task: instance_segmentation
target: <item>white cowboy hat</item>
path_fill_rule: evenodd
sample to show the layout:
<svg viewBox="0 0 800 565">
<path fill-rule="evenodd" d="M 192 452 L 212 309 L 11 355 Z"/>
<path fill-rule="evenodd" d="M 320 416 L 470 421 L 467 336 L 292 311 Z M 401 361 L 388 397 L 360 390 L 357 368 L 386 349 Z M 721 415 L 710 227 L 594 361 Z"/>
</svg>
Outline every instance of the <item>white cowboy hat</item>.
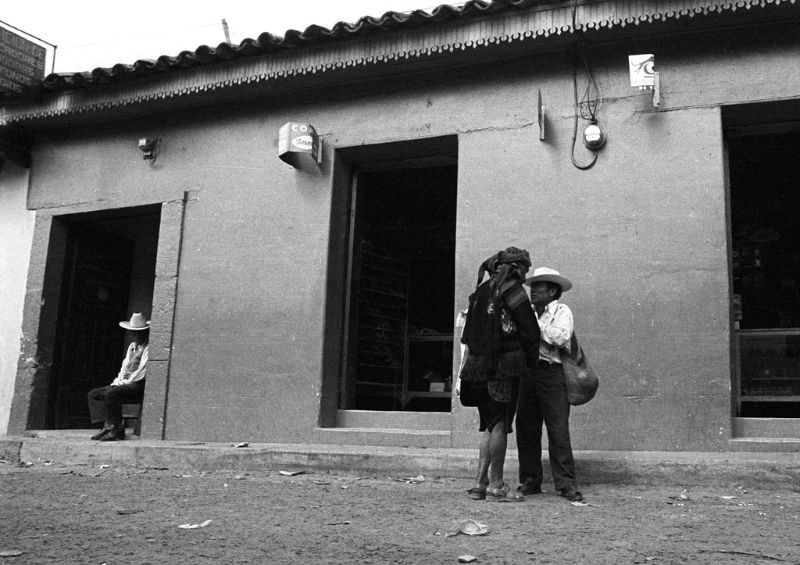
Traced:
<svg viewBox="0 0 800 565">
<path fill-rule="evenodd" d="M 572 288 L 572 283 L 566 278 L 560 275 L 559 271 L 546 267 L 540 267 L 535 269 L 534 270 L 532 276 L 526 279 L 525 283 L 529 285 L 539 282 L 551 282 L 560 285 L 563 293 Z"/>
<path fill-rule="evenodd" d="M 122 321 L 118 323 L 124 329 L 137 331 L 140 330 L 146 330 L 150 328 L 150 321 L 145 321 L 144 316 L 140 313 L 135 313 L 131 316 L 130 321 Z"/>
</svg>

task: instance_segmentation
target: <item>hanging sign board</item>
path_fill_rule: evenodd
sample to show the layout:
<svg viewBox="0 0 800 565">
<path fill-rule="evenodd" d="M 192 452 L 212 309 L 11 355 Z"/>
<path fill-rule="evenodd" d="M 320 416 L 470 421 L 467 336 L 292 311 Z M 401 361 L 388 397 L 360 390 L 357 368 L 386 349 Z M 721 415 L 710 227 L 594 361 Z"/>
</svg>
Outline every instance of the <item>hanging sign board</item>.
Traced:
<svg viewBox="0 0 800 565">
<path fill-rule="evenodd" d="M 309 167 L 319 165 L 321 158 L 321 143 L 313 125 L 295 122 L 288 122 L 279 129 L 278 152 L 281 159 L 296 168 L 305 169 Z"/>
<path fill-rule="evenodd" d="M 43 78 L 44 74 L 46 55 L 45 48 L 22 37 L 5 28 L 0 25 L 0 93 L 18 93 L 24 88 Z"/>
</svg>

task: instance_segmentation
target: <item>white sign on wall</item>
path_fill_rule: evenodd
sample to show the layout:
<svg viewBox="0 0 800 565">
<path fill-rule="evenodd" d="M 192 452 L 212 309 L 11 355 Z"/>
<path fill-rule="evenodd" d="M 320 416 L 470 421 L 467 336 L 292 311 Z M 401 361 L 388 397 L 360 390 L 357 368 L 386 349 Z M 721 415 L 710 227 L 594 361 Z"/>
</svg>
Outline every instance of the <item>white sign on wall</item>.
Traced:
<svg viewBox="0 0 800 565">
<path fill-rule="evenodd" d="M 653 88 L 655 83 L 655 67 L 653 54 L 641 54 L 637 55 L 630 55 L 629 58 L 630 83 L 632 87 L 638 87 L 641 89 L 646 89 Z"/>
</svg>

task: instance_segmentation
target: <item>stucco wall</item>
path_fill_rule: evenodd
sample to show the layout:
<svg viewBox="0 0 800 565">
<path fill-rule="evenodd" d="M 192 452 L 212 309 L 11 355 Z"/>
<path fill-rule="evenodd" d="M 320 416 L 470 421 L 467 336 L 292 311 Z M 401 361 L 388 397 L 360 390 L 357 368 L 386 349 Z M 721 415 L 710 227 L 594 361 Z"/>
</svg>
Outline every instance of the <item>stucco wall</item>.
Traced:
<svg viewBox="0 0 800 565">
<path fill-rule="evenodd" d="M 0 366 L 0 436 L 6 433 L 8 424 L 20 351 L 20 343 L 23 308 L 35 213 L 28 211 L 26 205 L 29 175 L 27 170 L 20 168 L 9 162 L 4 162 L 0 174 L 0 298 Z"/>
<path fill-rule="evenodd" d="M 553 55 L 443 74 L 378 95 L 318 97 L 313 104 L 292 106 L 244 105 L 70 132 L 37 146 L 31 203 L 36 208 L 94 201 L 107 208 L 169 200 L 191 190 L 185 212 L 166 429 L 168 439 L 263 441 L 310 441 L 319 411 L 327 246 L 332 190 L 331 152 L 335 148 L 457 134 L 459 150 L 456 307 L 467 299 L 479 261 L 511 243 L 530 248 L 535 264 L 556 267 L 572 279 L 576 288 L 565 296 L 576 314 L 578 332 L 603 382 L 597 399 L 573 411 L 574 446 L 581 449 L 724 449 L 730 433 L 730 345 L 724 148 L 720 104 L 794 97 L 800 90 L 800 78 L 794 73 L 799 47 L 765 40 L 761 44 L 696 43 L 686 40 L 592 51 L 592 63 L 603 97 L 598 116 L 609 138 L 594 169 L 581 172 L 569 163 L 573 122 L 571 58 Z M 298 172 L 276 158 L 277 128 L 288 120 L 313 123 L 327 145 L 326 164 L 318 174 Z M 646 95 L 628 86 L 627 54 L 655 51 L 663 85 L 664 110 L 653 113 Z M 473 445 L 476 414 L 455 405 L 452 421 L 453 445 Z M 156 165 L 145 164 L 136 150 L 136 138 L 145 134 L 161 136 L 164 145 Z M 547 140 L 538 141 L 535 103 L 539 89 L 548 108 Z M 579 146 L 575 156 L 583 163 L 589 157 Z M 585 88 L 585 77 L 579 72 L 579 92 Z M 782 81 L 764 81 L 765 76 L 780 76 Z"/>
</svg>

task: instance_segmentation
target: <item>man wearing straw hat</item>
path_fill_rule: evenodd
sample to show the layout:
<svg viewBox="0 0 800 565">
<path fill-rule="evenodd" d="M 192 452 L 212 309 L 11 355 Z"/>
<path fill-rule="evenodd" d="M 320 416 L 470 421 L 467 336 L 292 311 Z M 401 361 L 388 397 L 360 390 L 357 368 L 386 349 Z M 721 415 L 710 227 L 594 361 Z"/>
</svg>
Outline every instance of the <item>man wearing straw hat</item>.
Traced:
<svg viewBox="0 0 800 565">
<path fill-rule="evenodd" d="M 94 440 L 105 441 L 116 441 L 125 439 L 124 425 L 122 419 L 122 405 L 126 403 L 138 404 L 142 402 L 143 398 L 148 357 L 148 344 L 150 321 L 146 321 L 141 313 L 134 313 L 128 321 L 122 321 L 118 324 L 128 331 L 131 341 L 117 377 L 109 385 L 93 389 L 88 394 L 90 417 L 93 424 L 104 421 L 104 427 L 90 438 Z"/>
<path fill-rule="evenodd" d="M 573 316 L 569 307 L 559 301 L 562 293 L 572 289 L 572 283 L 557 271 L 547 267 L 539 267 L 525 282 L 530 286 L 531 300 L 541 332 L 538 364 L 526 378 L 521 379 L 516 422 L 520 485 L 518 489 L 521 495 L 540 494 L 543 475 L 541 456 L 542 424 L 547 427 L 549 460 L 556 491 L 571 502 L 583 501 L 582 495 L 577 489 L 574 463 L 569 430 L 569 413 L 570 409 L 561 359 L 561 348 L 569 345 L 574 328 Z"/>
</svg>

